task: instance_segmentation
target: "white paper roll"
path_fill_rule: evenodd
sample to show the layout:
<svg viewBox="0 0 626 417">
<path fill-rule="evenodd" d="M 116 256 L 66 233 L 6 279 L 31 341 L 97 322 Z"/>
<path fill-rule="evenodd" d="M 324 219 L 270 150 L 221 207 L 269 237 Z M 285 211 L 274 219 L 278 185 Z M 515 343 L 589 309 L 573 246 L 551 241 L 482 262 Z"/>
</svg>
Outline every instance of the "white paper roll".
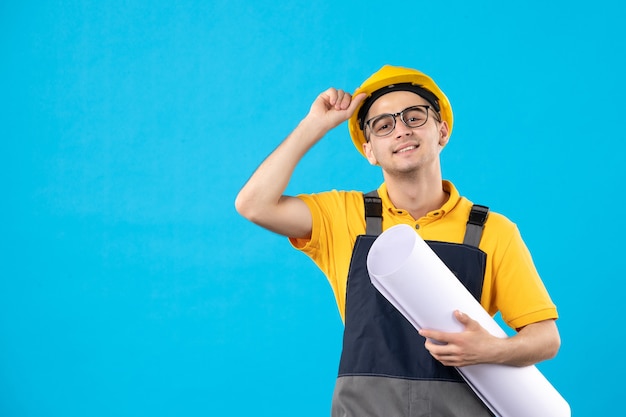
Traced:
<svg viewBox="0 0 626 417">
<path fill-rule="evenodd" d="M 422 328 L 451 332 L 460 332 L 464 327 L 454 318 L 453 311 L 459 310 L 469 315 L 494 336 L 507 337 L 505 333 L 419 235 L 409 225 L 398 225 L 388 229 L 379 236 L 373 244 L 367 257 L 367 266 L 372 283 L 407 319 L 418 330 Z M 518 367 L 490 364 L 481 364 L 457 368 L 474 391 L 497 416 L 504 417 L 571 417 L 570 406 L 535 366 Z"/>
</svg>

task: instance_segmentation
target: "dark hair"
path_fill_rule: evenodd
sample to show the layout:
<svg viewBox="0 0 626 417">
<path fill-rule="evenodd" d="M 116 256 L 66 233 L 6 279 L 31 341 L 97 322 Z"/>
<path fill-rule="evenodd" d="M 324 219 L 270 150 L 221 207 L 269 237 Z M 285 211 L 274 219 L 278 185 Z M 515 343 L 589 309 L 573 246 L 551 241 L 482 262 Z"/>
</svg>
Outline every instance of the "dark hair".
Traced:
<svg viewBox="0 0 626 417">
<path fill-rule="evenodd" d="M 420 85 L 409 83 L 401 83 L 397 84 L 393 84 L 382 88 L 375 91 L 365 100 L 358 113 L 358 122 L 362 131 L 364 128 L 365 118 L 370 108 L 377 99 L 386 94 L 396 91 L 407 91 L 415 93 L 427 101 L 439 114 L 440 112 L 439 100 L 435 94 Z"/>
</svg>

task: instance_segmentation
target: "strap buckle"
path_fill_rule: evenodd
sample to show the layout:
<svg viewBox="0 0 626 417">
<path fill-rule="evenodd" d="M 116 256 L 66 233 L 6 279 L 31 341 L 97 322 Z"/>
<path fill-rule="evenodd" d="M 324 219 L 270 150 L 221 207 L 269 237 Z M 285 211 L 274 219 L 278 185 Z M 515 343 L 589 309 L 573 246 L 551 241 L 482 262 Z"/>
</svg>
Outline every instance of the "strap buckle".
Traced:
<svg viewBox="0 0 626 417">
<path fill-rule="evenodd" d="M 485 206 L 475 204 L 472 208 L 467 223 L 480 226 L 484 225 L 487 219 L 489 211 L 489 208 Z"/>
</svg>

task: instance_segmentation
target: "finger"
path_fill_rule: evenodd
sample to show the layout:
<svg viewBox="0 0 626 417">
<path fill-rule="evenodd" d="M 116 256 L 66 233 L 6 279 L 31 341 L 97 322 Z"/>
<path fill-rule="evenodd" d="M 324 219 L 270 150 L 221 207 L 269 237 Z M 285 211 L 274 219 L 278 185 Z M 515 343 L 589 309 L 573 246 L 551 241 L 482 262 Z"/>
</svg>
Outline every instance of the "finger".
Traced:
<svg viewBox="0 0 626 417">
<path fill-rule="evenodd" d="M 455 318 L 461 323 L 463 324 L 467 324 L 469 321 L 469 316 L 468 316 L 464 313 L 458 310 L 455 310 L 454 313 Z"/>
<path fill-rule="evenodd" d="M 349 104 L 348 110 L 350 114 L 354 113 L 354 112 L 359 105 L 366 99 L 367 95 L 368 94 L 362 93 L 359 94 L 351 98 L 351 100 Z"/>
<path fill-rule="evenodd" d="M 447 353 L 450 345 L 441 342 L 433 339 L 427 339 L 424 345 L 427 350 L 434 356 L 441 356 Z"/>
<path fill-rule="evenodd" d="M 467 328 L 474 328 L 478 326 L 479 326 L 478 322 L 472 319 L 471 317 L 464 313 L 458 310 L 457 309 L 454 313 L 456 319 Z"/>
<path fill-rule="evenodd" d="M 441 348 L 445 346 L 449 346 L 450 342 L 443 337 L 439 337 L 429 336 L 423 344 L 427 347 L 425 348 L 431 351 L 436 349 L 437 353 Z"/>
<path fill-rule="evenodd" d="M 337 89 L 331 87 L 321 95 L 325 95 L 328 102 L 330 106 L 334 106 L 336 104 L 338 97 L 338 93 Z"/>
<path fill-rule="evenodd" d="M 430 330 L 422 329 L 419 332 L 420 335 L 428 339 L 432 339 L 442 341 L 440 340 L 445 339 L 445 335 L 446 333 L 434 330 Z"/>
<path fill-rule="evenodd" d="M 342 100 L 340 104 L 339 102 L 339 107 L 341 110 L 345 110 L 349 108 L 351 104 L 352 100 L 352 97 L 350 93 L 345 92 Z"/>
<path fill-rule="evenodd" d="M 341 110 L 342 109 L 341 107 L 346 95 L 345 91 L 344 91 L 340 89 L 338 90 L 336 90 L 337 95 L 336 100 L 334 104 L 334 108 L 337 110 Z"/>
</svg>

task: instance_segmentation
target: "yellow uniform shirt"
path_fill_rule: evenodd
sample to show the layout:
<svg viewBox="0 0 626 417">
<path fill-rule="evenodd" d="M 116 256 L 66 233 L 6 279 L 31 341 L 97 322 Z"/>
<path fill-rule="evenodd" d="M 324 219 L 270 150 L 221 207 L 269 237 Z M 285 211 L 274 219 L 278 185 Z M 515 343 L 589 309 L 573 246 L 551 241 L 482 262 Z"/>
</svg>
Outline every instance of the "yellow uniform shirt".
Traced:
<svg viewBox="0 0 626 417">
<path fill-rule="evenodd" d="M 518 329 L 532 323 L 558 317 L 556 309 L 537 272 L 529 252 L 515 224 L 498 213 L 490 212 L 479 248 L 487 254 L 487 262 L 481 300 L 481 305 L 492 316 L 500 311 L 503 319 L 511 328 Z M 312 234 L 310 239 L 290 239 L 293 246 L 307 254 L 325 274 L 333 290 L 342 320 L 344 319 L 347 278 L 352 252 L 357 236 L 365 233 L 365 225 L 363 193 L 354 191 L 334 191 L 299 196 L 308 206 L 312 215 Z M 448 201 L 440 208 L 416 220 L 407 212 L 393 206 L 387 195 L 386 184 L 382 184 L 378 190 L 383 206 L 383 230 L 398 224 L 410 224 L 423 239 L 458 243 L 462 243 L 472 202 L 461 196 L 452 183 L 444 180 L 443 189 L 450 194 Z"/>
</svg>

